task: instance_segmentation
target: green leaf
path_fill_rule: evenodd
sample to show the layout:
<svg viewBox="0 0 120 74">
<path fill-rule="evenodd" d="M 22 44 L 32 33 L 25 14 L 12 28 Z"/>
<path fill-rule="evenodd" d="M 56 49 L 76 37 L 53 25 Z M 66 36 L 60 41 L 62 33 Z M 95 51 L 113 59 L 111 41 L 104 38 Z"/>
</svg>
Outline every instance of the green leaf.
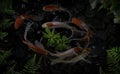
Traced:
<svg viewBox="0 0 120 74">
<path fill-rule="evenodd" d="M 108 55 L 107 53 L 107 61 L 108 67 L 107 71 L 108 73 L 106 74 L 116 74 L 120 73 L 120 62 L 119 64 L 120 60 L 120 47 L 114 47 L 108 50 L 107 51 Z"/>
<path fill-rule="evenodd" d="M 14 70 L 15 64 L 7 70 L 6 74 L 14 74 L 16 72 Z"/>
<path fill-rule="evenodd" d="M 0 0 L 0 4 L 1 2 L 0 7 L 0 13 L 5 13 L 9 14 L 14 13 L 14 9 L 13 11 L 12 6 L 13 1 L 12 3 L 13 0 Z"/>
<path fill-rule="evenodd" d="M 3 40 L 3 38 L 7 36 L 9 34 L 6 32 L 0 32 L 0 39 Z"/>
<path fill-rule="evenodd" d="M 0 64 L 4 62 L 6 58 L 7 59 L 11 54 L 12 49 L 9 49 L 11 50 L 5 51 L 0 50 Z"/>
<path fill-rule="evenodd" d="M 54 38 L 58 39 L 59 37 L 60 39 L 60 34 L 58 33 L 54 35 Z"/>
<path fill-rule="evenodd" d="M 47 33 L 43 33 L 43 37 L 45 38 L 49 38 L 49 37 Z"/>
<path fill-rule="evenodd" d="M 11 25 L 15 22 L 11 21 L 11 19 L 4 19 L 0 25 L 0 28 L 5 29 L 11 26 Z"/>
<path fill-rule="evenodd" d="M 37 60 L 37 56 L 38 55 L 34 54 L 33 57 L 30 58 L 26 63 L 22 71 L 20 72 L 23 74 L 36 74 L 39 67 L 40 67 L 41 61 L 41 56 L 38 60 L 39 61 L 35 61 Z"/>
<path fill-rule="evenodd" d="M 51 33 L 49 28 L 45 28 L 45 32 L 48 34 L 52 34 Z"/>
<path fill-rule="evenodd" d="M 46 28 L 45 31 L 47 33 L 43 33 L 43 37 L 46 38 L 47 38 L 47 47 L 54 46 L 56 50 L 61 50 L 66 48 L 67 46 L 66 42 L 67 44 L 68 42 L 68 38 L 66 36 L 62 36 L 61 38 L 60 33 L 56 33 L 56 35 L 53 30 L 51 31 L 50 29 Z"/>
</svg>

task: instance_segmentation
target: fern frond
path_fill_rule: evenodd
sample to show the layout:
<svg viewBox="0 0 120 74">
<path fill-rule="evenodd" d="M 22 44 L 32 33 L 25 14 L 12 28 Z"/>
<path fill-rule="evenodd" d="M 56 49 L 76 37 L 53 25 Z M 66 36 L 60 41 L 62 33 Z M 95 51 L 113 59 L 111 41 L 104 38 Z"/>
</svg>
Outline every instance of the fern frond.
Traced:
<svg viewBox="0 0 120 74">
<path fill-rule="evenodd" d="M 20 72 L 23 74 L 36 74 L 36 72 L 40 66 L 41 60 L 40 58 L 39 61 L 36 62 L 36 54 L 34 54 L 34 56 L 30 59 L 29 59 L 25 65 L 23 70 Z"/>
<path fill-rule="evenodd" d="M 5 19 L 1 22 L 3 23 L 0 23 L 0 27 L 1 29 L 5 29 L 11 26 L 14 22 L 10 20 L 12 19 Z"/>
<path fill-rule="evenodd" d="M 7 70 L 6 74 L 14 74 L 16 72 L 14 70 L 15 64 Z"/>
<path fill-rule="evenodd" d="M 120 47 L 113 47 L 115 48 L 111 48 L 110 50 L 107 50 L 108 55 L 107 56 L 107 63 L 108 67 L 107 72 L 109 74 L 119 74 L 120 72 Z"/>
<path fill-rule="evenodd" d="M 9 34 L 6 32 L 0 32 L 0 39 L 3 40 L 3 38 L 7 36 Z"/>
<path fill-rule="evenodd" d="M 0 64 L 2 64 L 5 60 L 6 59 L 11 55 L 11 50 L 13 49 L 6 51 L 0 50 Z"/>
</svg>

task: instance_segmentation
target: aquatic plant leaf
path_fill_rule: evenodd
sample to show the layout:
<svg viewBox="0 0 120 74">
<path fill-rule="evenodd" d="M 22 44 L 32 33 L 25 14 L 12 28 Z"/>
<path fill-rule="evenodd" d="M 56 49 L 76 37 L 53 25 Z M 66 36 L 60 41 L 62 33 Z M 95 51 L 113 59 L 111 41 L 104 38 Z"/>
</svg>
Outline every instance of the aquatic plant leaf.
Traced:
<svg viewBox="0 0 120 74">
<path fill-rule="evenodd" d="M 11 54 L 12 49 L 11 49 L 7 51 L 0 50 L 0 64 L 4 62 L 6 58 L 10 56 Z"/>
<path fill-rule="evenodd" d="M 1 2 L 0 7 L 0 13 L 2 13 L 13 14 L 15 12 L 12 8 L 12 1 L 14 0 L 0 0 L 0 4 Z"/>
<path fill-rule="evenodd" d="M 14 71 L 15 63 L 13 66 L 8 69 L 10 70 L 7 70 L 6 74 L 14 74 L 16 72 Z"/>
<path fill-rule="evenodd" d="M 14 22 L 10 20 L 12 19 L 4 19 L 0 25 L 1 30 L 2 29 L 5 29 L 11 26 Z"/>
<path fill-rule="evenodd" d="M 46 28 L 45 31 L 48 35 L 52 33 L 51 32 L 49 28 Z"/>
<path fill-rule="evenodd" d="M 54 35 L 55 40 L 56 39 L 60 38 L 60 34 L 58 33 Z"/>
<path fill-rule="evenodd" d="M 47 33 L 43 33 L 43 37 L 45 38 L 49 38 L 49 37 Z"/>
<path fill-rule="evenodd" d="M 3 38 L 7 36 L 9 34 L 6 32 L 0 32 L 0 39 L 3 40 Z"/>
<path fill-rule="evenodd" d="M 55 35 L 54 31 L 51 31 L 47 28 L 45 29 L 46 33 L 43 33 L 43 37 L 46 38 L 47 38 L 47 47 L 54 46 L 56 50 L 61 50 L 67 48 L 68 45 L 65 43 L 68 43 L 68 38 L 65 36 L 64 35 L 61 37 L 60 33 L 56 33 Z"/>
</svg>

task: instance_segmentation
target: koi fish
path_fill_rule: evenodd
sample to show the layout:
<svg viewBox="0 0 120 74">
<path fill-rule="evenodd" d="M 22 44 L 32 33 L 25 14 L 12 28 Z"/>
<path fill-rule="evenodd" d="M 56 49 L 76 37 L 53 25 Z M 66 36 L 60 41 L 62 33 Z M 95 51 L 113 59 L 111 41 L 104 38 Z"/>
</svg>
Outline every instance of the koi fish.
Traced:
<svg viewBox="0 0 120 74">
<path fill-rule="evenodd" d="M 48 52 L 44 49 L 42 44 L 35 42 L 37 45 L 35 45 L 29 41 L 27 40 L 23 41 L 24 45 L 25 44 L 31 49 L 35 52 L 43 55 L 48 55 Z M 39 46 L 39 47 L 38 48 L 38 46 Z"/>
<path fill-rule="evenodd" d="M 34 19 L 34 16 L 32 16 L 25 14 L 21 14 L 23 15 L 18 16 L 15 21 L 14 26 L 14 27 L 16 30 L 23 24 L 25 19 L 30 19 L 28 18 L 33 19 Z"/>
<path fill-rule="evenodd" d="M 84 49 L 81 53 L 81 54 L 69 60 L 65 60 L 60 58 L 59 59 L 51 60 L 51 65 L 53 65 L 59 63 L 75 63 L 80 61 L 81 60 L 82 60 L 88 63 L 92 63 L 84 58 L 87 57 L 90 51 L 89 50 L 91 49 L 86 48 L 88 49 Z"/>
<path fill-rule="evenodd" d="M 74 33 L 78 33 L 83 34 L 86 32 L 78 30 L 77 29 L 71 26 L 64 22 L 47 22 L 43 24 L 42 23 L 42 28 L 62 28 L 60 27 L 65 28 L 66 28 L 70 29 L 72 33 L 70 37 L 69 36 L 69 40 L 72 36 L 73 38 Z M 80 40 L 82 40 L 81 38 Z"/>
<path fill-rule="evenodd" d="M 50 54 L 50 55 L 55 56 L 59 58 L 65 59 L 64 58 L 76 55 L 78 55 L 78 53 L 82 52 L 82 48 L 75 47 L 73 48 L 72 48 L 63 52 L 59 53 L 61 52 L 55 54 L 51 53 Z"/>
<path fill-rule="evenodd" d="M 88 28 L 88 26 L 82 21 L 77 18 L 72 18 L 72 21 L 70 22 L 74 23 L 74 24 L 82 29 L 83 29 L 87 30 Z"/>
<path fill-rule="evenodd" d="M 70 38 L 69 36 L 69 40 L 73 35 L 73 31 L 72 27 L 67 24 L 68 23 L 62 22 L 47 22 L 43 24 L 42 23 L 42 28 L 54 28 L 52 29 L 57 28 L 67 28 L 71 30 L 71 33 L 72 31 Z"/>
<path fill-rule="evenodd" d="M 42 8 L 44 9 L 42 10 L 51 12 L 54 11 L 64 11 L 68 13 L 70 17 L 68 20 L 69 21 L 71 21 L 72 14 L 67 10 L 57 5 L 47 5 Z"/>
<path fill-rule="evenodd" d="M 32 25 L 34 23 L 32 22 L 33 23 L 28 22 L 26 27 L 25 30 L 24 35 L 24 39 L 27 40 L 27 33 Z"/>
<path fill-rule="evenodd" d="M 85 42 L 89 42 L 91 35 L 91 33 L 89 27 L 82 21 L 76 18 L 72 18 L 72 23 L 73 23 L 77 26 L 86 31 L 86 34 L 83 38 L 83 39 Z"/>
<path fill-rule="evenodd" d="M 43 10 L 46 11 L 55 11 L 62 10 L 62 8 L 60 6 L 56 5 L 47 5 L 43 7 Z"/>
<path fill-rule="evenodd" d="M 42 28 L 47 28 L 45 27 L 52 28 L 56 28 L 60 27 L 67 28 L 71 28 L 67 23 L 63 22 L 47 22 L 43 24 L 42 23 Z"/>
</svg>

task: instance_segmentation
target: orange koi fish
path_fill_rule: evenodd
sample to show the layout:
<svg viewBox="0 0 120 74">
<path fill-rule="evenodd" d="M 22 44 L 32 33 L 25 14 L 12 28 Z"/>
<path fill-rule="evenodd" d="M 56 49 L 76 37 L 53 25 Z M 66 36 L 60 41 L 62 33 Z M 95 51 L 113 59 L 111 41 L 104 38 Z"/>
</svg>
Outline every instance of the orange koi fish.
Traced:
<svg viewBox="0 0 120 74">
<path fill-rule="evenodd" d="M 39 48 L 38 45 L 35 45 L 29 41 L 28 42 L 27 40 L 22 42 L 25 44 L 31 49 L 35 52 L 43 55 L 48 55 L 48 52 L 43 48 L 42 44 L 39 44 Z"/>
<path fill-rule="evenodd" d="M 34 19 L 34 17 L 26 14 L 21 14 L 23 15 L 18 16 L 15 21 L 14 26 L 14 27 L 16 30 L 23 24 L 25 19 L 30 19 L 28 18 L 33 19 Z"/>
<path fill-rule="evenodd" d="M 67 10 L 57 5 L 54 5 L 50 4 L 52 5 L 47 5 L 43 7 L 43 10 L 48 12 L 57 11 L 63 11 L 67 12 L 70 16 L 69 20 L 67 21 L 71 21 L 72 14 Z"/>
<path fill-rule="evenodd" d="M 57 11 L 62 9 L 60 6 L 56 5 L 47 5 L 43 7 L 43 10 L 46 11 Z"/>
<path fill-rule="evenodd" d="M 91 36 L 91 32 L 88 26 L 82 21 L 77 18 L 72 18 L 72 23 L 73 23 L 77 26 L 86 31 L 86 34 L 83 38 L 84 41 L 87 42 L 89 41 Z"/>
</svg>

